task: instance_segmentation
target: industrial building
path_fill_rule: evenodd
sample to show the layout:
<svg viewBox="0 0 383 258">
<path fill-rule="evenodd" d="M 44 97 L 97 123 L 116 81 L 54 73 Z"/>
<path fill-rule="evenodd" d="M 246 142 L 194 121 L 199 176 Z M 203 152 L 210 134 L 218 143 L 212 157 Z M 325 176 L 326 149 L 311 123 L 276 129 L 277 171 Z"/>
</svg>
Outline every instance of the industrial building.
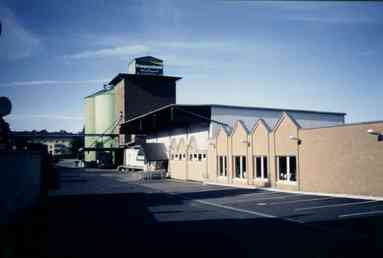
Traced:
<svg viewBox="0 0 383 258">
<path fill-rule="evenodd" d="M 125 147 L 139 142 L 133 135 L 120 135 L 119 132 L 121 123 L 142 114 L 169 104 L 174 104 L 176 100 L 176 82 L 180 77 L 163 76 L 163 69 L 161 60 L 151 57 L 136 58 L 131 64 L 130 62 L 128 70 L 132 73 L 121 73 L 117 75 L 101 90 L 85 98 L 85 162 L 89 162 L 104 159 L 106 155 L 117 164 L 122 162 L 122 151 Z"/>
<path fill-rule="evenodd" d="M 345 124 L 345 113 L 256 107 L 247 107 L 224 105 L 183 105 L 175 103 L 176 89 L 176 81 L 181 78 L 163 76 L 161 72 L 146 75 L 142 70 L 130 68 L 128 74 L 119 74 L 110 83 L 110 87 L 86 98 L 86 110 L 91 110 L 92 117 L 87 116 L 85 132 L 99 134 L 108 131 L 108 126 L 117 121 L 109 137 L 118 136 L 117 138 L 107 138 L 111 144 L 102 146 L 119 149 L 145 142 L 164 146 L 168 161 L 167 171 L 169 176 L 175 179 L 234 185 L 244 185 L 296 191 L 334 193 L 361 195 L 383 196 L 383 151 L 382 144 L 383 121 L 354 124 Z M 99 117 L 105 109 L 114 116 L 101 126 L 96 120 L 107 121 Z M 107 101 L 108 108 L 103 107 L 104 101 L 96 101 L 99 95 L 115 96 Z M 92 150 L 91 143 L 96 141 L 88 139 L 88 150 Z M 130 64 L 138 66 L 139 58 Z M 88 154 L 88 160 L 97 158 Z M 159 64 L 163 63 L 154 59 Z"/>
</svg>

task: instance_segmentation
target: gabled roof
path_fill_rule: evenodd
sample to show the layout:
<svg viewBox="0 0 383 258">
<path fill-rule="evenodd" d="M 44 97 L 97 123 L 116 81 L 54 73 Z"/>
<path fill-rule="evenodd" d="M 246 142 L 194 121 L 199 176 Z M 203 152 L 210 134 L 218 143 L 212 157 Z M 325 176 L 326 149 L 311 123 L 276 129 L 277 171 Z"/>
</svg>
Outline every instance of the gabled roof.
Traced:
<svg viewBox="0 0 383 258">
<path fill-rule="evenodd" d="M 195 151 L 199 148 L 197 148 L 197 144 L 195 136 L 191 136 L 191 137 L 187 146 L 187 150 L 190 151 Z"/>
<path fill-rule="evenodd" d="M 173 138 L 170 143 L 169 148 L 170 150 L 175 151 L 177 148 L 177 140 Z"/>
<path fill-rule="evenodd" d="M 224 126 L 220 126 L 217 131 L 215 137 L 216 139 L 220 134 L 221 132 L 225 134 L 226 137 L 230 136 L 231 132 L 228 128 Z"/>
<path fill-rule="evenodd" d="M 271 130 L 264 120 L 261 118 L 257 120 L 253 127 L 251 131 L 251 134 L 254 134 L 255 130 L 260 126 L 262 125 L 262 127 L 263 125 L 265 129 L 266 127 L 267 132 L 270 132 Z"/>
<path fill-rule="evenodd" d="M 234 135 L 238 127 L 240 126 L 244 129 L 246 134 L 249 134 L 249 131 L 243 121 L 239 120 L 236 120 L 234 124 L 233 129 L 231 133 L 231 136 Z"/>
<path fill-rule="evenodd" d="M 185 140 L 182 138 L 181 138 L 178 143 L 177 146 L 176 151 L 177 149 L 177 152 L 185 151 L 187 147 L 185 145 Z"/>
<path fill-rule="evenodd" d="M 272 130 L 274 133 L 277 130 L 282 123 L 284 119 L 289 119 L 299 130 L 301 127 L 297 121 L 286 112 L 283 112 L 277 122 Z"/>
</svg>

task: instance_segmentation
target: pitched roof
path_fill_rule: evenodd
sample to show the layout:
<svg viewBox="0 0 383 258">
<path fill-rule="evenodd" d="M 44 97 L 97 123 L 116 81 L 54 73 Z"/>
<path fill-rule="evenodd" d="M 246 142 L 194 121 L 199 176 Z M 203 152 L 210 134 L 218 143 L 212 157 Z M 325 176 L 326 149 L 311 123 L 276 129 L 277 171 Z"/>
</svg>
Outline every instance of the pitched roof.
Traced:
<svg viewBox="0 0 383 258">
<path fill-rule="evenodd" d="M 271 130 L 269 126 L 268 126 L 264 120 L 264 119 L 261 118 L 257 120 L 253 127 L 251 131 L 251 133 L 255 133 L 253 132 L 261 125 L 263 125 L 269 133 Z"/>
<path fill-rule="evenodd" d="M 239 126 L 240 126 L 245 130 L 246 134 L 249 134 L 249 130 L 248 129 L 242 120 L 236 120 L 234 124 L 233 129 L 231 133 L 231 135 L 235 135 L 234 134 L 236 131 L 238 127 Z"/>
<path fill-rule="evenodd" d="M 287 118 L 288 119 L 295 125 L 298 129 L 301 128 L 301 127 L 297 121 L 291 116 L 286 112 L 283 112 L 277 122 L 272 130 L 273 132 L 277 130 L 282 122 L 283 122 L 283 120 Z"/>
</svg>

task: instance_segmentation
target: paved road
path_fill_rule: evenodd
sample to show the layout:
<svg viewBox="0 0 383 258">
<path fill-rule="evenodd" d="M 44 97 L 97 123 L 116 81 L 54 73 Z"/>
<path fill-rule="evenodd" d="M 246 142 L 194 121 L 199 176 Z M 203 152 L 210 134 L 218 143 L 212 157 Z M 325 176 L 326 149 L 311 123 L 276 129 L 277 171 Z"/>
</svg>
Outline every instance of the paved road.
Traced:
<svg viewBox="0 0 383 258">
<path fill-rule="evenodd" d="M 164 257 L 194 257 L 199 256 L 240 257 L 341 257 L 380 256 L 382 252 L 383 214 L 383 202 L 366 200 L 283 193 L 255 189 L 242 189 L 173 181 L 163 181 L 139 182 L 134 178 L 119 176 L 110 171 L 105 172 L 65 168 L 61 174 L 61 189 L 51 193 L 49 198 L 48 243 L 50 257 L 130 257 L 134 255 Z"/>
</svg>

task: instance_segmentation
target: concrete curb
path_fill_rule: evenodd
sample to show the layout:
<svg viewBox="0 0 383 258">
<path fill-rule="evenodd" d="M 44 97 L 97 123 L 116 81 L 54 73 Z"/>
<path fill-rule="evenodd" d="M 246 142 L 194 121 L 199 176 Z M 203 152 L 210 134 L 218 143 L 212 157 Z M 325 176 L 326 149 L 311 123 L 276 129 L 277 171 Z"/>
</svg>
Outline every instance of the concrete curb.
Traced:
<svg viewBox="0 0 383 258">
<path fill-rule="evenodd" d="M 297 191 L 283 190 L 272 188 L 267 188 L 251 186 L 241 185 L 233 185 L 221 183 L 209 182 L 203 182 L 203 184 L 208 185 L 214 185 L 231 187 L 235 188 L 254 189 L 259 189 L 272 192 L 292 193 L 296 194 L 307 195 L 326 196 L 329 197 L 346 198 L 359 199 L 366 200 L 370 200 L 383 201 L 383 197 L 370 196 L 358 195 L 338 194 L 332 193 L 327 193 L 309 192 Z"/>
<path fill-rule="evenodd" d="M 204 185 L 212 185 L 223 186 L 235 188 L 252 189 L 262 189 L 264 188 L 259 188 L 254 186 L 246 185 L 234 185 L 222 183 L 210 182 L 203 182 Z"/>
</svg>

